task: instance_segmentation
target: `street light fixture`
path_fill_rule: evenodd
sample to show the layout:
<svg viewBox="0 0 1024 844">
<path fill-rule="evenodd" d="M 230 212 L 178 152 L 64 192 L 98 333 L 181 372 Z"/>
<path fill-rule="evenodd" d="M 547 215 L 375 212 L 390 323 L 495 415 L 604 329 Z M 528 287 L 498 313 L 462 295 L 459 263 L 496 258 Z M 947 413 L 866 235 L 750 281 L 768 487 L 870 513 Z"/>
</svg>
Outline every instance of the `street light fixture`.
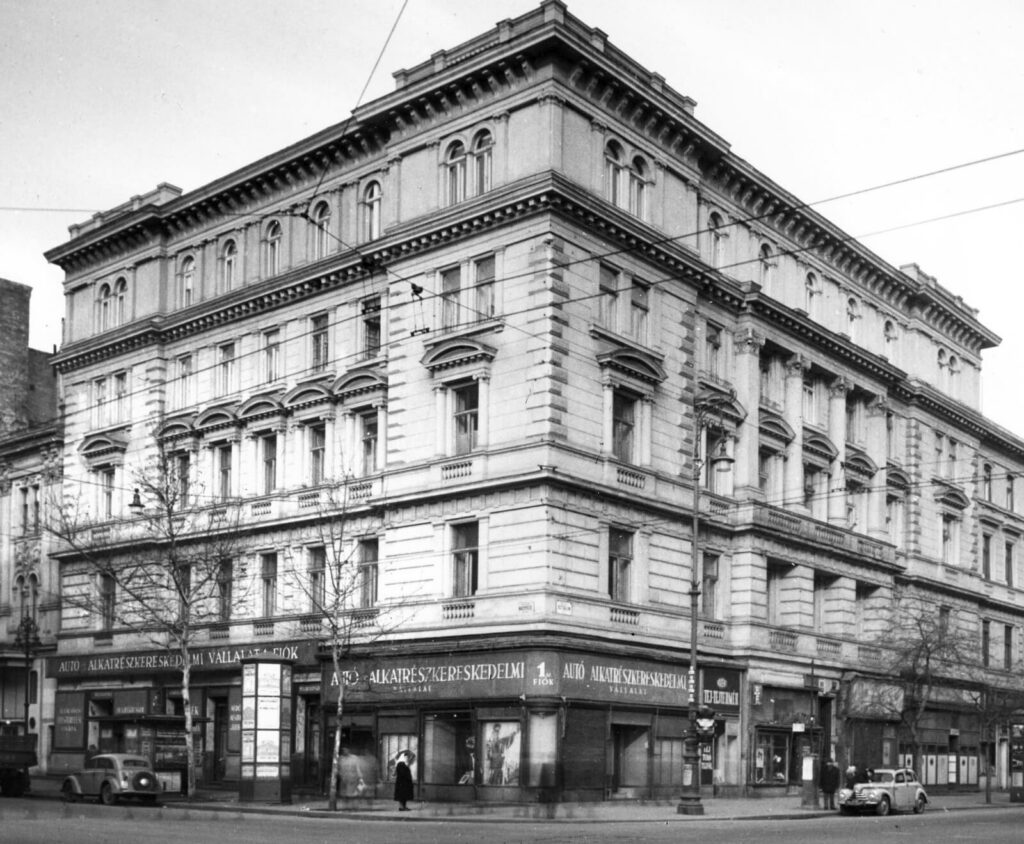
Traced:
<svg viewBox="0 0 1024 844">
<path fill-rule="evenodd" d="M 25 695 L 24 708 L 25 734 L 29 733 L 29 716 L 32 663 L 34 654 L 41 646 L 38 624 L 27 611 L 22 617 L 17 628 L 15 642 L 15 647 L 21 650 L 25 659 Z"/>
<path fill-rule="evenodd" d="M 724 409 L 731 406 L 736 394 L 732 392 L 725 394 L 703 390 L 694 399 L 694 424 L 692 458 L 692 487 L 690 593 L 690 659 L 688 673 L 688 717 L 689 725 L 684 737 L 683 758 L 683 781 L 677 809 L 677 814 L 702 815 L 705 810 L 701 802 L 700 766 L 700 744 L 707 731 L 699 726 L 700 708 L 697 698 L 697 680 L 698 664 L 697 653 L 701 555 L 699 524 L 702 470 L 706 464 L 712 465 L 716 471 L 727 471 L 734 459 L 726 453 L 724 446 L 714 455 L 709 454 L 701 459 L 701 443 L 710 418 L 721 418 Z"/>
</svg>

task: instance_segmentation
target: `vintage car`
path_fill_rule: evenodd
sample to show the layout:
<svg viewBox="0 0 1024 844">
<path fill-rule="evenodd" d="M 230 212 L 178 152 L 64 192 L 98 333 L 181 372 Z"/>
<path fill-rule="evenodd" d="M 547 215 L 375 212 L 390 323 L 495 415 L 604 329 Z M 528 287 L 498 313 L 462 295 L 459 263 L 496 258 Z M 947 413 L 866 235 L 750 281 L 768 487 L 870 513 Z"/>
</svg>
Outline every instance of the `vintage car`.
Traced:
<svg viewBox="0 0 1024 844">
<path fill-rule="evenodd" d="M 130 754 L 99 754 L 86 761 L 84 768 L 78 773 L 67 776 L 62 785 L 62 796 L 65 801 L 72 802 L 85 797 L 96 797 L 104 805 L 112 805 L 122 798 L 132 798 L 154 804 L 162 791 L 161 785 L 146 758 Z"/>
<path fill-rule="evenodd" d="M 852 789 L 844 788 L 839 791 L 838 802 L 840 811 L 845 814 L 866 811 L 872 811 L 879 815 L 887 815 L 891 811 L 911 809 L 915 813 L 922 813 L 929 798 L 913 771 L 905 768 L 896 769 L 877 769 L 872 772 L 869 782 L 857 783 Z"/>
</svg>

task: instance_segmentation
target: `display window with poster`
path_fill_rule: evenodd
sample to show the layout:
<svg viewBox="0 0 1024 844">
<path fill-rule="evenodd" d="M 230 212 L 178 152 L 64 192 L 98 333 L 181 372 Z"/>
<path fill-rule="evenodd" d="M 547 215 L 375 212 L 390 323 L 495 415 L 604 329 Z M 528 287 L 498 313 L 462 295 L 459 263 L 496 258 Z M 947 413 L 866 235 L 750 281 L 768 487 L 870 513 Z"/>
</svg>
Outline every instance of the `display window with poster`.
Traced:
<svg viewBox="0 0 1024 844">
<path fill-rule="evenodd" d="M 477 748 L 471 713 L 467 712 L 435 713 L 426 716 L 424 724 L 424 753 L 422 767 L 424 783 L 434 785 L 474 785 L 477 762 Z"/>
<path fill-rule="evenodd" d="M 479 727 L 479 737 L 477 746 L 482 748 L 481 758 L 481 785 L 496 786 L 519 786 L 519 779 L 521 748 L 521 725 L 519 721 L 481 721 Z"/>
</svg>

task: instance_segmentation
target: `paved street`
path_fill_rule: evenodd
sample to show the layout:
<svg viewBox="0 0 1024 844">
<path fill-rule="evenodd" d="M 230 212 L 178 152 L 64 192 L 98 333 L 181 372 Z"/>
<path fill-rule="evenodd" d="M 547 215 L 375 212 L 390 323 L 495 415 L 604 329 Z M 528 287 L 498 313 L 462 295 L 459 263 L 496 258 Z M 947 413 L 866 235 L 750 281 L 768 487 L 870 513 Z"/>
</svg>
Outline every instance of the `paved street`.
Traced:
<svg viewBox="0 0 1024 844">
<path fill-rule="evenodd" d="M 774 820 L 765 817 L 686 819 L 650 811 L 652 807 L 636 806 L 635 819 L 627 819 L 628 807 L 610 819 L 553 820 L 463 815 L 448 818 L 415 813 L 410 817 L 382 815 L 374 819 L 341 813 L 325 818 L 318 812 L 247 813 L 231 807 L 196 808 L 174 803 L 163 807 L 124 806 L 106 807 L 90 803 L 65 805 L 56 800 L 25 799 L 0 801 L 0 823 L 4 841 L 14 844 L 100 844 L 145 843 L 164 844 L 214 842 L 221 844 L 279 844 L 283 841 L 358 844 L 450 844 L 485 841 L 489 844 L 590 844 L 633 841 L 670 842 L 698 838 L 704 844 L 735 842 L 828 842 L 835 844 L 913 840 L 952 842 L 985 840 L 986 844 L 1019 843 L 1024 806 L 927 811 L 923 816 L 849 817 L 811 813 L 802 819 L 787 813 Z"/>
</svg>

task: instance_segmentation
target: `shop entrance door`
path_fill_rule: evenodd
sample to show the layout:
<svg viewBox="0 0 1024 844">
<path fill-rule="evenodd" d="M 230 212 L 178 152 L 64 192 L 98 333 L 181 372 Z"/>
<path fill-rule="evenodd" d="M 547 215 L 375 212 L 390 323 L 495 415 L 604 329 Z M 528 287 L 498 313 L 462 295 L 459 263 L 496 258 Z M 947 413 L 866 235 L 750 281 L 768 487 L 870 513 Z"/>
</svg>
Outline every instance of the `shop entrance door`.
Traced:
<svg viewBox="0 0 1024 844">
<path fill-rule="evenodd" d="M 649 768 L 648 751 L 650 735 L 649 727 L 636 725 L 612 724 L 613 759 L 613 796 L 623 798 L 643 797 L 647 795 L 649 784 Z"/>
<path fill-rule="evenodd" d="M 214 762 L 212 772 L 212 781 L 216 783 L 224 782 L 226 772 L 226 761 L 228 744 L 229 714 L 228 702 L 226 698 L 218 698 L 213 700 L 214 706 L 213 718 L 214 734 Z"/>
</svg>

